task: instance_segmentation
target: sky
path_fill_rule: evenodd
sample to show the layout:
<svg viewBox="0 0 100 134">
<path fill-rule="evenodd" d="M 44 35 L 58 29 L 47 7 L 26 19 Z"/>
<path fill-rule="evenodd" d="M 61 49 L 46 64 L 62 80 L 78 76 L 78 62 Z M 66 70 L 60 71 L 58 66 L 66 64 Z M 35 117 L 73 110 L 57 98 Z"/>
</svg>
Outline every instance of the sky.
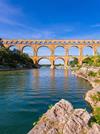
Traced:
<svg viewBox="0 0 100 134">
<path fill-rule="evenodd" d="M 99 34 L 100 36 L 100 0 L 0 0 L 0 37 L 10 39 L 100 39 Z"/>
<path fill-rule="evenodd" d="M 0 0 L 0 38 L 11 39 L 100 39 L 100 0 Z M 48 54 L 49 52 L 44 49 L 39 52 L 43 54 L 46 51 Z M 62 53 L 61 47 L 57 53 Z M 73 50 L 71 51 L 75 54 L 78 50 Z M 30 52 L 31 54 L 30 49 L 28 49 L 24 51 Z M 86 49 L 88 50 L 85 51 L 91 53 L 91 50 Z"/>
</svg>

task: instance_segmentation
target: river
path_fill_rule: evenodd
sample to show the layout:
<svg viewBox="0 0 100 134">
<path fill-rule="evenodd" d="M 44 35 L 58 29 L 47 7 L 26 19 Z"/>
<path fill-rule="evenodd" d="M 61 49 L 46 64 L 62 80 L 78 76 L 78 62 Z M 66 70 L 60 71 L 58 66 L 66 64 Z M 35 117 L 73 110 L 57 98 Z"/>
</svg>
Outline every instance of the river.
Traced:
<svg viewBox="0 0 100 134">
<path fill-rule="evenodd" d="M 85 93 L 91 88 L 90 84 L 86 81 L 71 74 L 71 71 L 63 70 L 59 69 L 54 70 L 50 70 L 49 68 L 43 68 L 39 69 L 14 71 L 1 71 L 0 74 L 0 134 L 26 134 L 32 127 L 32 125 L 43 113 L 47 111 L 48 107 L 49 106 L 54 104 L 58 101 L 63 98 L 68 100 L 72 103 L 75 108 L 85 108 L 89 111 L 90 109 L 87 103 L 85 102 L 84 97 Z"/>
</svg>

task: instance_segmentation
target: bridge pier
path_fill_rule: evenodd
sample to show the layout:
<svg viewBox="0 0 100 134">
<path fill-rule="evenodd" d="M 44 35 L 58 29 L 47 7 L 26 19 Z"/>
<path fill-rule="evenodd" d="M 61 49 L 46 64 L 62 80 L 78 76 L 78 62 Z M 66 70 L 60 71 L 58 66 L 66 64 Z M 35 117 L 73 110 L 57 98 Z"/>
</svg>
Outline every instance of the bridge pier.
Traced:
<svg viewBox="0 0 100 134">
<path fill-rule="evenodd" d="M 82 65 L 82 62 L 83 58 L 81 57 L 79 57 L 78 60 L 79 65 Z"/>
<path fill-rule="evenodd" d="M 54 60 L 51 61 L 51 65 L 50 69 L 55 69 Z"/>
</svg>

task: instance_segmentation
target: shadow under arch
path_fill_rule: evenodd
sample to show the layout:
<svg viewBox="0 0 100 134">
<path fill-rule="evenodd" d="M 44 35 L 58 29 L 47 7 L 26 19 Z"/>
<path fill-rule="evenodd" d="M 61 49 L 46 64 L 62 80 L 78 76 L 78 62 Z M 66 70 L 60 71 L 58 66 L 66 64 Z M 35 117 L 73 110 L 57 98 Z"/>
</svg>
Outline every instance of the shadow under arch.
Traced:
<svg viewBox="0 0 100 134">
<path fill-rule="evenodd" d="M 92 46 L 85 46 L 83 49 L 83 56 L 93 56 L 94 55 L 94 51 Z"/>
<path fill-rule="evenodd" d="M 59 45 L 61 46 L 56 46 L 56 48 L 54 50 L 54 55 L 57 56 L 65 56 L 66 52 L 65 48 L 63 47 L 65 46 L 63 46 Z"/>
<path fill-rule="evenodd" d="M 71 46 L 68 50 L 68 55 L 71 56 L 79 56 L 80 54 L 80 50 L 78 46 Z"/>
<path fill-rule="evenodd" d="M 28 45 L 27 45 L 22 48 L 22 52 L 26 54 L 31 57 L 32 56 L 34 56 L 34 51 L 32 47 Z"/>
<path fill-rule="evenodd" d="M 37 52 L 37 56 L 50 56 L 51 54 L 51 49 L 47 46 L 40 46 L 39 48 L 38 46 Z"/>
</svg>

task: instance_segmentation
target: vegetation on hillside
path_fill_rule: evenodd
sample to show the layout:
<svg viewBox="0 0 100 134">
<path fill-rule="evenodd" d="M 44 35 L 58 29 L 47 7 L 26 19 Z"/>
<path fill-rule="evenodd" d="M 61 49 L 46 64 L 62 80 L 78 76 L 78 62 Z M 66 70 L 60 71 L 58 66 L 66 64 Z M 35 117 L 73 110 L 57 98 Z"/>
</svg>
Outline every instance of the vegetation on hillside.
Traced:
<svg viewBox="0 0 100 134">
<path fill-rule="evenodd" d="M 0 66 L 1 68 L 5 67 L 6 69 L 6 67 L 11 68 L 30 68 L 35 67 L 33 61 L 27 54 L 23 53 L 20 51 L 15 49 L 12 51 L 4 47 L 1 47 L 0 50 Z"/>
<path fill-rule="evenodd" d="M 98 55 L 94 56 L 88 57 L 83 60 L 83 64 L 90 65 L 91 66 L 100 67 L 100 55 Z"/>
<path fill-rule="evenodd" d="M 100 125 L 100 107 L 96 106 L 93 108 L 93 118 L 92 123 L 96 122 L 97 123 Z M 96 104 L 100 102 L 100 92 L 98 92 L 90 97 L 92 98 L 92 99 L 95 103 Z"/>
</svg>

